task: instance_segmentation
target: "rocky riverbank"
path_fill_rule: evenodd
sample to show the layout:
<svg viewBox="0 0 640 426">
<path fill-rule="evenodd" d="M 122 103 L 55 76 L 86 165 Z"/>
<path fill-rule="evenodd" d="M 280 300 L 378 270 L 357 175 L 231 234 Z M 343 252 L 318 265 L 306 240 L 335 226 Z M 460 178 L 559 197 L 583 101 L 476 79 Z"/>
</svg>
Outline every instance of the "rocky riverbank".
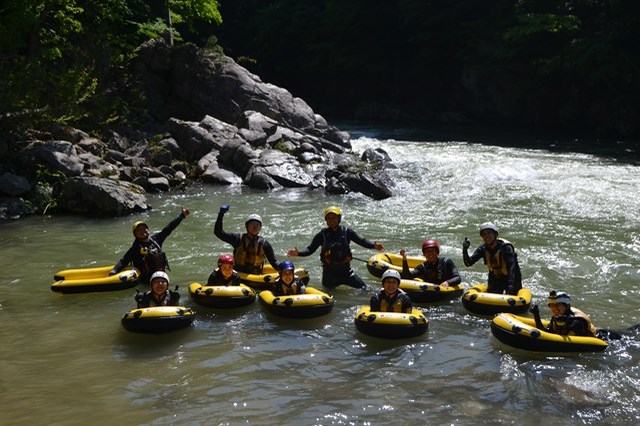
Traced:
<svg viewBox="0 0 640 426">
<path fill-rule="evenodd" d="M 330 193 L 358 192 L 377 200 L 392 196 L 393 183 L 384 170 L 391 165 L 385 152 L 368 150 L 360 157 L 352 153 L 349 134 L 332 126 L 303 101 L 284 89 L 265 82 L 224 55 L 204 51 L 192 45 L 170 47 L 160 40 L 153 40 L 141 46 L 131 68 L 144 99 L 147 112 L 157 131 L 152 133 L 133 129 L 103 130 L 98 134 L 59 124 L 52 124 L 18 133 L 0 143 L 0 220 L 15 219 L 27 215 L 61 211 L 82 214 L 117 216 L 149 209 L 146 193 L 176 190 L 194 181 L 217 185 L 243 185 L 266 190 L 293 187 L 321 188 Z"/>
</svg>

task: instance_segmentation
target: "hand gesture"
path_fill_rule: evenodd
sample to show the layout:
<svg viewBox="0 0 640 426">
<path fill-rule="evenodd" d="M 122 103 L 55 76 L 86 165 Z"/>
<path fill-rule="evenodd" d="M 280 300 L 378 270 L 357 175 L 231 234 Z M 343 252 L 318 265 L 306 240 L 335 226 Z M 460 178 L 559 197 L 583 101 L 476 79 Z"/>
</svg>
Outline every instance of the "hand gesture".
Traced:
<svg viewBox="0 0 640 426">
<path fill-rule="evenodd" d="M 298 251 L 297 246 L 287 252 L 287 256 L 290 257 L 297 257 L 298 255 Z"/>
<path fill-rule="evenodd" d="M 219 212 L 223 214 L 224 214 L 229 211 L 230 207 L 228 204 L 225 204 L 221 206 Z"/>
<path fill-rule="evenodd" d="M 185 218 L 189 216 L 190 212 L 190 210 L 186 207 L 182 206 L 182 214 L 183 214 Z"/>
<path fill-rule="evenodd" d="M 407 255 L 405 250 L 403 249 L 401 249 L 399 253 L 400 253 L 400 254 L 404 261 L 405 258 L 406 260 Z"/>
<path fill-rule="evenodd" d="M 534 304 L 536 303 L 532 304 L 530 308 L 530 312 L 534 314 L 535 315 L 539 315 L 539 308 L 538 304 Z"/>
<path fill-rule="evenodd" d="M 463 248 L 464 250 L 468 250 L 471 244 L 469 240 L 465 237 L 464 241 L 463 242 Z"/>
</svg>

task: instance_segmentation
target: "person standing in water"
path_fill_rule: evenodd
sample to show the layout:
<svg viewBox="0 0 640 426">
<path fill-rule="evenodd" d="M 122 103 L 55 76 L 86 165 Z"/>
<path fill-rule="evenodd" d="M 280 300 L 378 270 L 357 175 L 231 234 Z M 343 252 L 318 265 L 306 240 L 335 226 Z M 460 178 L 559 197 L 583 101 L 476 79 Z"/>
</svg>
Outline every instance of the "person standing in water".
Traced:
<svg viewBox="0 0 640 426">
<path fill-rule="evenodd" d="M 312 254 L 321 246 L 320 256 L 323 268 L 322 285 L 330 288 L 334 288 L 342 284 L 361 289 L 367 288 L 364 282 L 351 267 L 352 254 L 350 248 L 350 241 L 363 247 L 379 250 L 385 250 L 380 242 L 372 242 L 360 236 L 352 229 L 340 224 L 342 219 L 342 211 L 336 206 L 330 206 L 324 210 L 324 216 L 327 226 L 317 233 L 308 247 L 300 252 L 297 247 L 288 251 L 288 257 L 307 256 Z"/>
<path fill-rule="evenodd" d="M 486 222 L 481 225 L 479 231 L 484 243 L 476 249 L 470 257 L 467 250 L 470 246 L 470 242 L 466 237 L 463 243 L 463 261 L 466 267 L 470 267 L 478 261 L 482 258 L 489 271 L 488 276 L 488 287 L 487 292 L 492 293 L 516 295 L 522 287 L 522 282 L 521 273 L 514 247 L 512 243 L 504 239 L 498 239 L 498 229 L 492 222 Z"/>
</svg>

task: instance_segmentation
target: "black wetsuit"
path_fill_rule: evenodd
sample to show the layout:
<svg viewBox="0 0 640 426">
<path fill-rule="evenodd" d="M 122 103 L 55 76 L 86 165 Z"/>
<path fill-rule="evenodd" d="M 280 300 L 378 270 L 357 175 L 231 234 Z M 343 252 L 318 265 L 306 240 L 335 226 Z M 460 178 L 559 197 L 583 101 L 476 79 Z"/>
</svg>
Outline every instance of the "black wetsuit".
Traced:
<svg viewBox="0 0 640 426">
<path fill-rule="evenodd" d="M 323 267 L 322 285 L 326 287 L 336 287 L 343 284 L 356 288 L 366 288 L 364 281 L 353 271 L 350 264 L 351 258 L 351 253 L 349 245 L 351 241 L 365 248 L 376 248 L 374 243 L 360 236 L 353 229 L 340 225 L 334 230 L 328 228 L 324 228 L 318 233 L 314 237 L 310 245 L 305 249 L 298 252 L 298 256 L 308 256 L 312 254 L 320 247 L 323 247 L 320 255 Z"/>
<path fill-rule="evenodd" d="M 435 284 L 440 284 L 446 280 L 450 286 L 460 285 L 461 281 L 461 278 L 453 261 L 449 258 L 439 257 L 435 263 L 429 263 L 426 261 L 422 263 L 412 270 L 409 269 L 407 260 L 403 259 L 403 268 L 401 276 L 405 279 L 410 279 L 419 278 L 427 282 Z"/>
<path fill-rule="evenodd" d="M 234 270 L 232 274 L 229 278 L 225 278 L 222 274 L 219 268 L 216 268 L 210 275 L 208 279 L 207 285 L 210 286 L 222 285 L 227 286 L 236 286 L 240 285 L 240 280 L 239 275 Z"/>
<path fill-rule="evenodd" d="M 223 241 L 229 243 L 234 249 L 234 257 L 236 261 L 234 269 L 241 272 L 252 274 L 261 274 L 263 267 L 265 257 L 273 268 L 277 270 L 278 264 L 273 248 L 268 241 L 259 235 L 252 239 L 248 234 L 228 233 L 224 232 L 223 227 L 223 219 L 224 213 L 219 213 L 214 228 L 214 235 Z M 255 259 L 254 259 L 246 253 L 255 253 Z"/>
<path fill-rule="evenodd" d="M 517 260 L 517 256 L 511 243 L 506 242 L 501 239 L 497 239 L 497 244 L 492 250 L 485 244 L 478 247 L 470 257 L 465 249 L 463 252 L 463 259 L 464 263 L 467 267 L 472 265 L 482 258 L 489 269 L 488 280 L 488 292 L 493 293 L 502 294 L 505 290 L 507 294 L 516 295 L 522 287 L 522 280 L 520 268 Z"/>
<path fill-rule="evenodd" d="M 139 282 L 148 284 L 151 276 L 154 272 L 168 270 L 168 264 L 166 256 L 162 250 L 162 246 L 165 240 L 180 223 L 186 217 L 181 213 L 177 218 L 172 221 L 159 232 L 152 234 L 147 242 L 143 242 L 136 239 L 130 248 L 114 267 L 112 271 L 118 273 L 128 265 L 132 264 L 134 268 L 140 271 L 140 275 Z"/>
</svg>

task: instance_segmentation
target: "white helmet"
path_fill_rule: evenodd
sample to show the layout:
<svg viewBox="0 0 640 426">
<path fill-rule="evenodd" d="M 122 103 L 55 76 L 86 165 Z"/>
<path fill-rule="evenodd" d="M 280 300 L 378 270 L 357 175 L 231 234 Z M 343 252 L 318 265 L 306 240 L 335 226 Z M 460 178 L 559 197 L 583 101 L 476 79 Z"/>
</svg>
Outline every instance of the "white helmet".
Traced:
<svg viewBox="0 0 640 426">
<path fill-rule="evenodd" d="M 494 231 L 496 234 L 497 235 L 498 234 L 498 230 L 497 226 L 490 222 L 486 222 L 482 224 L 481 223 L 479 230 L 480 234 L 482 234 L 482 231 L 485 230 L 489 229 Z"/>
<path fill-rule="evenodd" d="M 170 280 L 168 274 L 162 271 L 157 271 L 152 274 L 150 280 L 150 284 L 156 278 L 162 278 L 166 280 L 168 285 L 170 284 Z"/>
<path fill-rule="evenodd" d="M 557 291 L 550 291 L 549 295 L 547 300 L 548 304 L 553 303 L 563 303 L 567 305 L 571 305 L 571 300 L 569 295 L 566 293 L 561 291 L 555 292 Z"/>
<path fill-rule="evenodd" d="M 247 224 L 251 221 L 256 221 L 260 223 L 262 226 L 262 220 L 260 215 L 256 214 L 250 214 L 245 222 L 245 224 Z"/>
<path fill-rule="evenodd" d="M 382 282 L 384 282 L 386 278 L 395 278 L 398 282 L 398 284 L 401 280 L 401 276 L 399 272 L 395 270 L 391 269 L 387 269 L 382 275 Z"/>
</svg>

